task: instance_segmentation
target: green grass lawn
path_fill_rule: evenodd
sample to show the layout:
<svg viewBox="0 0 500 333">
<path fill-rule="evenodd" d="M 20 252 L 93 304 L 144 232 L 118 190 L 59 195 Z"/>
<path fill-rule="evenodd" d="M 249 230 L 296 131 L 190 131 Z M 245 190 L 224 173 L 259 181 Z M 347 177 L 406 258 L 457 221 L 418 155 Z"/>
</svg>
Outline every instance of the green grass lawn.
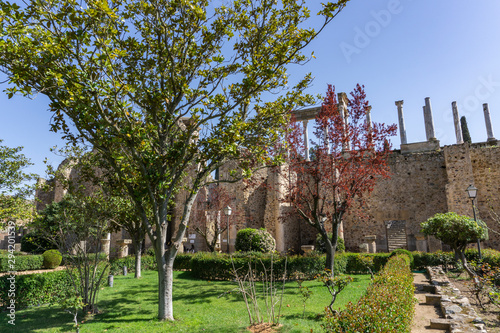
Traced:
<svg viewBox="0 0 500 333">
<path fill-rule="evenodd" d="M 142 279 L 136 280 L 133 275 L 123 276 L 115 276 L 113 288 L 105 287 L 100 292 L 98 306 L 102 313 L 86 319 L 79 332 L 212 332 L 216 333 L 229 332 L 244 332 L 249 323 L 248 315 L 242 296 L 236 292 L 226 293 L 238 287 L 235 282 L 198 280 L 191 277 L 190 272 L 174 272 L 174 312 L 175 322 L 160 322 L 156 319 L 157 313 L 157 271 L 144 271 Z M 330 296 L 326 288 L 316 281 L 307 281 L 302 284 L 314 292 L 306 304 L 305 318 L 302 318 L 303 302 L 296 282 L 287 282 L 284 292 L 281 322 L 283 326 L 280 332 L 321 332 L 321 318 L 325 307 L 329 304 Z M 16 326 L 8 325 L 6 313 L 0 313 L 0 332 L 74 332 L 71 315 L 53 307 L 39 306 L 16 312 Z M 337 299 L 336 307 L 341 308 L 350 301 L 355 302 L 363 295 L 370 281 L 369 275 L 355 275 L 353 283 L 349 285 Z M 261 306 L 261 312 L 265 313 L 265 307 Z M 79 316 L 80 322 L 84 318 Z"/>
</svg>

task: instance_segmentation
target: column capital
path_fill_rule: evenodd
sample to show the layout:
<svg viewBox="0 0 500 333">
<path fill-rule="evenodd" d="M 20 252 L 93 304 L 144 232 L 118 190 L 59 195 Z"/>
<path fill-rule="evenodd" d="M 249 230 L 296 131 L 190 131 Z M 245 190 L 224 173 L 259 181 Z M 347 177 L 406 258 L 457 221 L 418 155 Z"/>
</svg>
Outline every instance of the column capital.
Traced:
<svg viewBox="0 0 500 333">
<path fill-rule="evenodd" d="M 395 101 L 395 105 L 398 106 L 402 106 L 404 102 L 404 100 L 398 100 L 400 101 Z"/>
</svg>

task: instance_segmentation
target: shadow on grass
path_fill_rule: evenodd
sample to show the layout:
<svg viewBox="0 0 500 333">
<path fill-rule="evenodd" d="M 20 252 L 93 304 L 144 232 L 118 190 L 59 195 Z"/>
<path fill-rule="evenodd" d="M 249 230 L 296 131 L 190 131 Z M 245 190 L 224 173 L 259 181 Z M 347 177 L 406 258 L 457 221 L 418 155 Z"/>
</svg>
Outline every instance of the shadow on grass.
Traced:
<svg viewBox="0 0 500 333">
<path fill-rule="evenodd" d="M 305 315 L 304 317 L 302 313 L 298 313 L 287 315 L 283 315 L 280 317 L 291 321 L 296 320 L 305 320 L 318 322 L 322 322 L 325 314 L 312 312 L 306 310 Z"/>
<path fill-rule="evenodd" d="M 59 308 L 44 306 L 42 307 L 34 307 L 27 309 L 21 313 L 18 312 L 15 319 L 15 327 L 7 323 L 7 319 L 3 320 L 7 314 L 6 312 L 1 312 L 0 315 L 3 318 L 0 321 L 0 332 L 34 332 L 43 329 L 53 329 L 58 328 L 68 332 L 74 331 L 73 321 L 72 323 L 73 317 L 71 314 L 65 312 Z M 84 314 L 79 314 L 78 318 L 82 318 Z"/>
</svg>

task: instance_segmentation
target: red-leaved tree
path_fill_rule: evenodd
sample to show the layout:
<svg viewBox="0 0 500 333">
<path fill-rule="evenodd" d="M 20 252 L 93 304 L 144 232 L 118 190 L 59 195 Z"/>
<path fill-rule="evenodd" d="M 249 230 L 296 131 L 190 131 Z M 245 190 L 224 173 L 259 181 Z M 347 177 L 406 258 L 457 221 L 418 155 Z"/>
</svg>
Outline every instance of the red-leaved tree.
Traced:
<svg viewBox="0 0 500 333">
<path fill-rule="evenodd" d="M 287 141 L 289 151 L 287 165 L 280 168 L 285 190 L 283 200 L 291 205 L 306 223 L 314 227 L 323 238 L 326 248 L 326 269 L 330 270 L 333 277 L 334 258 L 340 223 L 355 201 L 362 204 L 364 199 L 373 189 L 378 179 L 390 177 L 387 162 L 390 151 L 387 138 L 396 134 L 396 126 L 366 122 L 367 114 L 370 110 L 363 87 L 358 84 L 348 100 L 346 96 L 338 105 L 334 86 L 329 85 L 322 107 L 315 120 L 314 137 L 311 141 L 314 153 L 310 161 L 304 159 L 305 146 L 303 136 L 303 127 L 292 119 L 291 128 Z M 329 227 L 332 232 L 331 237 L 327 236 Z"/>
</svg>

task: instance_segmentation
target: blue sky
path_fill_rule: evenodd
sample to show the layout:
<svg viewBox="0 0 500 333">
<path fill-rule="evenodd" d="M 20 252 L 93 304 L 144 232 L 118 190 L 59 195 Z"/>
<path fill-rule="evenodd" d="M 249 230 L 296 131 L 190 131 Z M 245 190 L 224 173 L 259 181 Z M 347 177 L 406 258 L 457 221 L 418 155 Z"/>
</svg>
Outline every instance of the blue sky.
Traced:
<svg viewBox="0 0 500 333">
<path fill-rule="evenodd" d="M 316 57 L 305 66 L 291 68 L 292 79 L 311 71 L 315 79 L 309 91 L 315 94 L 324 94 L 328 83 L 334 84 L 338 92 L 352 90 L 357 83 L 364 84 L 367 96 L 372 106 L 372 119 L 377 122 L 397 123 L 396 100 L 403 100 L 408 143 L 426 141 L 422 108 L 426 96 L 431 98 L 436 135 L 443 145 L 455 144 L 455 138 L 451 107 L 451 101 L 457 101 L 460 115 L 466 115 L 473 142 L 484 142 L 487 138 L 482 103 L 489 103 L 495 137 L 500 140 L 500 18 L 500 0 L 469 1 L 461 0 L 381 0 L 351 0 L 343 11 L 304 52 L 309 55 L 313 50 Z M 0 97 L 0 137 L 7 146 L 24 146 L 24 152 L 35 164 L 29 171 L 43 175 L 45 171 L 43 160 L 47 157 L 53 165 L 57 165 L 62 159 L 48 150 L 55 145 L 64 145 L 59 135 L 49 131 L 51 114 L 47 110 L 48 101 L 43 95 L 31 100 L 17 96 L 9 100 L 3 93 Z M 396 137 L 392 140 L 394 148 L 399 149 L 400 139 Z M 315 10 L 319 8 L 317 1 L 309 1 Z M 0 90 L 5 90 L 7 84 L 0 84 Z"/>
</svg>

